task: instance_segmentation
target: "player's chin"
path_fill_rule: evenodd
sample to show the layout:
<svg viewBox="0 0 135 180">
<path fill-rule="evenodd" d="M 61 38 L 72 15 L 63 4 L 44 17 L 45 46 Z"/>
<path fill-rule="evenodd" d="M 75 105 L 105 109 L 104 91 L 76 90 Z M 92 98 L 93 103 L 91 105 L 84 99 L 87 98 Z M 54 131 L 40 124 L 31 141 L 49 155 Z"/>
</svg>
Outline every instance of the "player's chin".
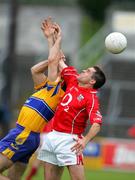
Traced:
<svg viewBox="0 0 135 180">
<path fill-rule="evenodd" d="M 79 77 L 78 80 L 79 83 L 84 83 L 84 79 L 81 77 Z"/>
<path fill-rule="evenodd" d="M 76 78 L 78 79 L 77 80 L 80 82 L 84 79 L 80 76 Z"/>
</svg>

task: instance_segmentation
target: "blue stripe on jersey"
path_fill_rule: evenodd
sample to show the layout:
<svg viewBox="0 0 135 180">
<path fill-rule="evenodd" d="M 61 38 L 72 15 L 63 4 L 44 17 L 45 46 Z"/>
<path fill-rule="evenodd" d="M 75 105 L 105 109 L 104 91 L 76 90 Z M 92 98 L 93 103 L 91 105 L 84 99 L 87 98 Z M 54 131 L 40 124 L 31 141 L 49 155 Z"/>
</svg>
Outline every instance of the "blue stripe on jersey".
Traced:
<svg viewBox="0 0 135 180">
<path fill-rule="evenodd" d="M 34 97 L 29 97 L 31 98 L 27 99 L 24 105 L 25 106 L 29 107 L 29 108 L 33 109 L 39 114 L 41 115 L 39 116 L 43 116 L 41 117 L 48 121 L 51 120 L 54 115 L 54 111 L 50 108 L 46 102 L 41 99 Z"/>
<path fill-rule="evenodd" d="M 60 83 L 59 82 L 55 89 L 51 97 L 57 94 L 60 87 Z"/>
<path fill-rule="evenodd" d="M 47 82 L 44 86 L 45 89 L 46 87 L 48 92 L 50 90 L 55 86 L 51 85 L 47 85 L 49 84 Z"/>
</svg>

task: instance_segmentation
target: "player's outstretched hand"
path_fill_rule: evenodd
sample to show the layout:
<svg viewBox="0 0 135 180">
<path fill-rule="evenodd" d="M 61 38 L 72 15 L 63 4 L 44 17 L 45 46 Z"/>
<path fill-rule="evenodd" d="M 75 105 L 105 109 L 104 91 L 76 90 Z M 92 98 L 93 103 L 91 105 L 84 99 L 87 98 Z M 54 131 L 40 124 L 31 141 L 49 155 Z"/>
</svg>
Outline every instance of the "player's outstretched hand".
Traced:
<svg viewBox="0 0 135 180">
<path fill-rule="evenodd" d="M 54 23 L 53 26 L 55 28 L 54 35 L 54 41 L 59 40 L 61 40 L 62 36 L 62 32 L 60 26 L 56 23 Z"/>
<path fill-rule="evenodd" d="M 48 38 L 54 35 L 54 33 L 56 29 L 55 30 L 55 25 L 53 24 L 52 19 L 53 18 L 49 17 L 43 21 L 42 24 L 41 28 L 45 37 Z"/>
</svg>

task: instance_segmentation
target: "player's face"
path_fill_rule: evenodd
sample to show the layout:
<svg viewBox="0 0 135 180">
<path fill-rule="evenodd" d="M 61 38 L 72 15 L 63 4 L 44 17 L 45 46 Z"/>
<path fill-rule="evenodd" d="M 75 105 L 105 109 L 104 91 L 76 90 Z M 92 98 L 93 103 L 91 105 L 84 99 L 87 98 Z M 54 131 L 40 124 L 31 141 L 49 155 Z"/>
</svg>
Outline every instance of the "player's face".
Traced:
<svg viewBox="0 0 135 180">
<path fill-rule="evenodd" d="M 85 84 L 86 83 L 88 83 L 92 81 L 94 79 L 92 77 L 95 72 L 95 70 L 92 66 L 91 68 L 89 68 L 85 70 L 84 70 L 80 73 L 78 77 L 78 81 Z"/>
</svg>

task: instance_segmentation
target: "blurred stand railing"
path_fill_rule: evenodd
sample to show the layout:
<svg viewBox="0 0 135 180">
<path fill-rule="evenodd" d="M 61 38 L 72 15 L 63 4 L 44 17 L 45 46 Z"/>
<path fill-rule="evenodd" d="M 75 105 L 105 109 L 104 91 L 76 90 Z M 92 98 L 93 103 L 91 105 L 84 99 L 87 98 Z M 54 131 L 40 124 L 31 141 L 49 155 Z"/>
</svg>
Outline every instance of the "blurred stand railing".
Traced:
<svg viewBox="0 0 135 180">
<path fill-rule="evenodd" d="M 77 62 L 77 66 L 79 69 L 86 68 L 98 62 L 99 62 L 100 59 L 104 56 L 105 52 L 105 50 L 104 41 L 107 30 L 107 28 L 104 24 L 104 26 L 102 26 L 96 34 L 81 48 L 73 57 L 74 61 Z"/>
</svg>

